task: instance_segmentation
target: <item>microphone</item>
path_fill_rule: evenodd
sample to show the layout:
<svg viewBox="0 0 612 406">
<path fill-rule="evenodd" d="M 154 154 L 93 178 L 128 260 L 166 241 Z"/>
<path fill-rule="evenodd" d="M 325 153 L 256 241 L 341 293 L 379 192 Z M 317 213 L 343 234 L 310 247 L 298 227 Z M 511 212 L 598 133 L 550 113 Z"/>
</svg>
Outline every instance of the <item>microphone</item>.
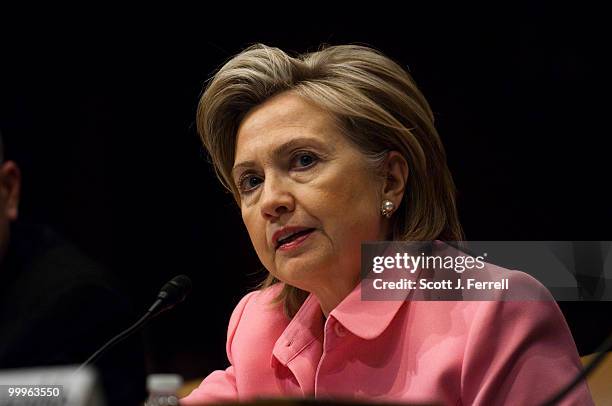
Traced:
<svg viewBox="0 0 612 406">
<path fill-rule="evenodd" d="M 168 310 L 184 300 L 191 291 L 192 285 L 190 278 L 185 275 L 178 275 L 164 285 L 161 289 L 156 300 L 142 317 L 131 326 L 114 337 L 105 344 L 80 365 L 74 373 L 75 375 L 88 365 L 94 362 L 107 350 L 140 329 L 150 320 L 163 312 Z"/>
<path fill-rule="evenodd" d="M 155 316 L 173 307 L 177 304 L 185 300 L 186 296 L 191 292 L 192 284 L 190 278 L 185 275 L 178 275 L 164 285 L 158 294 L 157 299 L 147 312 Z"/>
<path fill-rule="evenodd" d="M 610 335 L 604 341 L 597 350 L 594 357 L 575 377 L 575 378 L 548 400 L 541 405 L 543 406 L 555 406 L 563 399 L 581 382 L 600 364 L 612 348 L 612 335 Z"/>
</svg>

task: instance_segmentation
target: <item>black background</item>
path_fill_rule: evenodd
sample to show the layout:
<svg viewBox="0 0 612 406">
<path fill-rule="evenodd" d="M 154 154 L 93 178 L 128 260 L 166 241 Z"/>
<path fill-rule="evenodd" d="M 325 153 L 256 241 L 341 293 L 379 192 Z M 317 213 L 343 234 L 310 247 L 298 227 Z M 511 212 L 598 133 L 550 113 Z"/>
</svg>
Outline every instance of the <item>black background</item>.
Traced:
<svg viewBox="0 0 612 406">
<path fill-rule="evenodd" d="M 608 115 L 609 95 L 604 93 L 600 62 L 609 48 L 598 9 L 560 9 L 545 5 L 508 9 L 364 9 L 331 14 L 325 7 L 290 10 L 268 4 L 222 11 L 116 10 L 23 10 L 2 13 L 1 84 L 1 121 L 8 157 L 17 161 L 24 173 L 21 216 L 50 224 L 123 281 L 137 308 L 145 310 L 161 285 L 175 274 L 186 273 L 194 280 L 194 290 L 187 302 L 149 326 L 145 331 L 149 372 L 177 372 L 189 379 L 225 366 L 225 336 L 229 314 L 241 296 L 258 281 L 260 265 L 232 198 L 221 189 L 209 165 L 195 130 L 195 109 L 205 81 L 226 60 L 251 43 L 260 42 L 294 52 L 314 50 L 321 44 L 359 43 L 373 46 L 408 68 L 433 108 L 458 189 L 460 216 L 469 240 L 610 240 L 611 213 L 609 201 Z M 591 349 L 603 330 L 604 304 L 595 304 L 574 313 L 573 330 L 588 329 L 577 341 L 582 352 Z"/>
</svg>

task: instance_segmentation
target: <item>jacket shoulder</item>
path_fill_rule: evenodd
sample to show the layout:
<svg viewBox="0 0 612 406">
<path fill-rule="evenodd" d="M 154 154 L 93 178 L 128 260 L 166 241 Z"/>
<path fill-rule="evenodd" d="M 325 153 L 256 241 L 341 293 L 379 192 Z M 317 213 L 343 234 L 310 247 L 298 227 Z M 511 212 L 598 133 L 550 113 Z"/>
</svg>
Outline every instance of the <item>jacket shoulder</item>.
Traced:
<svg viewBox="0 0 612 406">
<path fill-rule="evenodd" d="M 267 342 L 272 347 L 290 321 L 284 313 L 282 303 L 272 303 L 282 288 L 282 284 L 279 283 L 265 289 L 250 292 L 242 298 L 232 313 L 228 329 L 227 352 L 239 357 L 243 350 L 251 351 L 254 343 L 262 344 Z"/>
</svg>

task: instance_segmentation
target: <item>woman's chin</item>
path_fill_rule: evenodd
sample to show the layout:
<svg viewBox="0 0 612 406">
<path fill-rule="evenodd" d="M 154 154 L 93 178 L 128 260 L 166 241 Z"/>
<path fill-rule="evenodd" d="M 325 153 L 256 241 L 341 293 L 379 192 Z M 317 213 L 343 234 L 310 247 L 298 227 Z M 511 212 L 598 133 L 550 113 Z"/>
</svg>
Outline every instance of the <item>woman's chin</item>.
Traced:
<svg viewBox="0 0 612 406">
<path fill-rule="evenodd" d="M 315 279 L 318 273 L 323 272 L 326 262 L 320 255 L 304 255 L 287 258 L 276 258 L 276 269 L 275 276 L 280 279 L 292 285 L 301 281 L 309 281 Z"/>
</svg>

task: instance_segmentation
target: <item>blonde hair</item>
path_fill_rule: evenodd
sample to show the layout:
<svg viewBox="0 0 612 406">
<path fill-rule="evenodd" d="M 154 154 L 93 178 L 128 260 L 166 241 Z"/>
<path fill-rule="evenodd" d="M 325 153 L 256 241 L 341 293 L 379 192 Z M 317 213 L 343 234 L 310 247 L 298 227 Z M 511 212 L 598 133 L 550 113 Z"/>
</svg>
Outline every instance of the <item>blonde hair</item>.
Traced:
<svg viewBox="0 0 612 406">
<path fill-rule="evenodd" d="M 290 91 L 332 113 L 346 137 L 354 143 L 374 169 L 379 170 L 387 153 L 391 151 L 399 151 L 408 162 L 409 175 L 404 198 L 392 217 L 392 239 L 400 241 L 426 241 L 438 239 L 458 242 L 464 238 L 455 203 L 455 186 L 446 162 L 445 151 L 435 127 L 433 114 L 426 100 L 409 74 L 396 63 L 376 50 L 359 45 L 345 45 L 324 47 L 318 51 L 292 57 L 280 49 L 256 43 L 227 62 L 208 83 L 202 96 L 197 111 L 197 129 L 209 154 L 218 177 L 240 205 L 240 197 L 231 175 L 235 151 L 237 129 L 247 112 L 279 93 Z M 286 284 L 275 301 L 284 304 L 286 313 L 292 318 L 307 296 L 306 292 Z M 265 288 L 279 281 L 270 274 L 260 287 Z"/>
</svg>

